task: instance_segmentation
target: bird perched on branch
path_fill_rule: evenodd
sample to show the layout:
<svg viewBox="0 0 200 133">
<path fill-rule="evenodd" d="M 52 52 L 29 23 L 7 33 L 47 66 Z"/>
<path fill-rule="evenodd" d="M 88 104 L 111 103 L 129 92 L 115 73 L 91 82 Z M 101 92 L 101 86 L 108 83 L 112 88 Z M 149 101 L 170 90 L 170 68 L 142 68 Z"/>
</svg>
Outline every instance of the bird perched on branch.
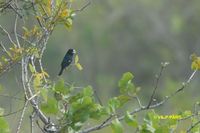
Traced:
<svg viewBox="0 0 200 133">
<path fill-rule="evenodd" d="M 63 59 L 61 65 L 61 69 L 58 75 L 60 76 L 63 72 L 64 69 L 70 65 L 73 59 L 73 55 L 77 52 L 73 49 L 69 49 Z"/>
</svg>

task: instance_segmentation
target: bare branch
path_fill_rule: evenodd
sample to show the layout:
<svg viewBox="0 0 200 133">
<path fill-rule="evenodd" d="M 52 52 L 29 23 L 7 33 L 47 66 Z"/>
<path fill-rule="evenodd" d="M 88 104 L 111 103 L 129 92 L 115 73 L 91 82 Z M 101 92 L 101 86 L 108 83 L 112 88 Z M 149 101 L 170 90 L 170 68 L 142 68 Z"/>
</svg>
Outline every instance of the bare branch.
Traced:
<svg viewBox="0 0 200 133">
<path fill-rule="evenodd" d="M 200 125 L 200 120 L 198 121 L 192 125 L 191 126 L 187 131 L 187 133 L 190 133 L 193 128 L 195 128 L 199 123 Z"/>
<path fill-rule="evenodd" d="M 33 126 L 34 128 L 34 119 L 36 115 L 35 111 L 34 110 L 31 116 L 30 114 L 30 124 L 31 128 L 30 126 L 31 132 L 32 133 L 34 133 Z"/>
<path fill-rule="evenodd" d="M 7 114 L 1 115 L 0 116 L 1 117 L 5 117 L 16 114 L 17 113 L 21 112 L 24 108 L 23 106 L 22 108 L 18 110 Z"/>
<path fill-rule="evenodd" d="M 33 46 L 34 46 L 36 45 L 32 42 L 23 37 L 22 35 L 18 34 L 17 35 L 18 37 L 23 40 L 29 44 Z"/>
<path fill-rule="evenodd" d="M 80 12 L 84 10 L 86 8 L 91 4 L 91 1 L 88 1 L 84 6 L 79 9 L 72 11 L 75 12 Z"/>
<path fill-rule="evenodd" d="M 95 130 L 101 129 L 107 122 L 111 120 L 114 115 L 110 115 L 106 120 L 101 123 L 103 124 L 99 124 L 101 125 Z"/>
<path fill-rule="evenodd" d="M 26 110 L 28 105 L 29 101 L 27 100 L 24 105 L 20 119 L 18 125 L 16 133 L 19 133 L 20 132 L 21 126 L 25 113 Z"/>
<path fill-rule="evenodd" d="M 15 42 L 13 41 L 10 35 L 7 30 L 5 30 L 0 24 L 0 29 L 6 33 L 11 43 L 15 46 L 16 46 Z"/>
<path fill-rule="evenodd" d="M 186 86 L 188 84 L 191 82 L 194 76 L 197 71 L 196 69 L 190 76 L 189 78 L 186 82 L 186 84 L 182 84 L 182 86 L 169 96 L 166 96 L 163 100 L 156 104 L 152 105 L 149 106 L 149 108 L 143 107 L 138 108 L 131 112 L 130 114 L 132 115 L 139 112 L 146 110 L 152 109 L 158 107 L 162 105 L 166 102 L 171 98 L 177 94 L 178 92 L 182 92 L 177 90 L 183 90 Z M 110 125 L 112 121 L 107 121 L 102 127 L 102 124 L 94 126 L 95 127 L 89 127 L 91 128 L 84 129 L 78 133 L 87 133 L 97 130 L 101 129 Z M 120 121 L 124 119 L 125 117 L 125 115 L 121 115 L 123 116 L 118 117 L 119 122 Z"/>
<path fill-rule="evenodd" d="M 9 53 L 8 52 L 7 50 L 1 41 L 0 44 L 1 49 L 2 47 L 3 52 Z"/>
<path fill-rule="evenodd" d="M 20 48 L 21 47 L 19 41 L 17 34 L 17 26 L 18 18 L 18 14 L 16 14 L 16 16 L 14 26 L 14 33 L 17 44 L 18 48 Z"/>
<path fill-rule="evenodd" d="M 3 4 L 0 8 L 2 8 L 0 11 L 1 12 L 7 8 L 8 8 L 10 4 L 13 0 L 9 0 L 7 3 Z"/>
<path fill-rule="evenodd" d="M 133 99 L 134 97 L 137 101 L 140 108 L 144 108 L 144 107 L 141 103 L 140 98 L 139 100 L 138 96 L 134 96 Z"/>
<path fill-rule="evenodd" d="M 156 81 L 154 89 L 148 104 L 146 108 L 148 109 L 152 102 L 155 95 L 156 89 L 157 91 L 159 81 L 161 77 L 163 70 L 165 66 L 163 65 L 161 65 L 161 69 L 160 70 L 159 75 L 156 75 Z"/>
<path fill-rule="evenodd" d="M 18 16 L 21 18 L 23 18 L 23 16 L 19 13 L 17 8 L 15 8 L 11 3 L 9 6 L 16 14 Z"/>
</svg>

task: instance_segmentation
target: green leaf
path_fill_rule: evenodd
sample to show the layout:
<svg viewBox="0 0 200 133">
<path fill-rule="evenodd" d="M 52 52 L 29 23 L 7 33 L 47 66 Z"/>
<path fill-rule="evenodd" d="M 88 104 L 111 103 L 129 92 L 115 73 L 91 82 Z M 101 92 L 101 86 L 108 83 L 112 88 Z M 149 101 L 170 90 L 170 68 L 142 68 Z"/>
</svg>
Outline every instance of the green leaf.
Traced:
<svg viewBox="0 0 200 133">
<path fill-rule="evenodd" d="M 72 127 L 68 127 L 67 132 L 68 133 L 75 133 L 75 131 Z M 62 132 L 62 131 L 61 130 L 61 132 Z"/>
<path fill-rule="evenodd" d="M 188 117 L 192 115 L 192 112 L 189 110 L 184 110 L 186 111 L 182 112 L 181 113 L 182 118 Z"/>
<path fill-rule="evenodd" d="M 159 115 L 157 114 L 152 110 L 153 111 L 149 111 L 146 115 L 144 119 L 144 120 L 148 125 L 152 125 L 154 127 L 158 127 L 159 125 L 160 119 L 158 119 Z"/>
<path fill-rule="evenodd" d="M 144 119 L 144 123 L 143 124 L 140 132 L 145 133 L 155 133 L 156 129 L 160 127 L 160 119 L 158 119 L 158 114 L 155 113 L 154 110 L 150 110 L 152 111 L 149 111 L 146 115 Z"/>
<path fill-rule="evenodd" d="M 67 30 L 68 28 L 68 30 L 71 29 L 73 20 L 70 18 L 68 18 L 65 22 L 64 24 Z"/>
<path fill-rule="evenodd" d="M 34 74 L 35 70 L 34 67 L 30 64 L 29 63 L 29 68 L 32 74 L 33 72 Z"/>
<path fill-rule="evenodd" d="M 9 60 L 4 56 L 1 56 L 2 61 L 7 64 Z"/>
<path fill-rule="evenodd" d="M 71 88 L 70 87 L 66 87 L 65 84 L 64 80 L 62 79 L 60 80 L 56 83 L 56 84 L 54 88 L 56 92 L 58 92 L 64 95 L 68 94 L 69 92 L 70 94 Z"/>
<path fill-rule="evenodd" d="M 8 56 L 12 58 L 12 54 L 8 51 L 5 52 L 9 55 Z"/>
<path fill-rule="evenodd" d="M 116 109 L 120 107 L 121 103 L 120 102 L 117 98 L 118 97 L 113 97 L 115 98 L 110 99 L 108 104 L 111 112 L 114 113 Z"/>
<path fill-rule="evenodd" d="M 75 57 L 75 64 L 77 64 L 79 60 L 79 58 L 77 54 Z"/>
<path fill-rule="evenodd" d="M 92 87 L 90 86 L 88 86 L 84 88 L 83 91 L 83 95 L 86 96 L 92 96 L 94 92 L 93 91 Z"/>
<path fill-rule="evenodd" d="M 170 133 L 170 131 L 169 126 L 165 125 L 164 126 L 160 126 L 157 128 L 156 129 L 155 133 Z"/>
<path fill-rule="evenodd" d="M 46 113 L 49 114 L 57 114 L 58 110 L 57 102 L 56 99 L 52 98 L 48 98 L 47 103 L 42 103 L 41 106 L 41 110 Z"/>
<path fill-rule="evenodd" d="M 26 32 L 28 32 L 28 29 L 27 28 L 23 26 L 22 29 Z"/>
<path fill-rule="evenodd" d="M 85 96 L 82 101 L 82 105 L 85 106 L 93 103 L 92 98 L 93 97 Z"/>
<path fill-rule="evenodd" d="M 111 126 L 113 133 L 123 133 L 123 127 L 121 123 L 118 119 L 114 119 L 116 120 L 113 120 Z"/>
<path fill-rule="evenodd" d="M 125 73 L 124 73 L 122 77 L 118 83 L 118 85 L 120 88 L 126 86 L 127 83 L 132 80 L 134 76 L 131 74 L 133 73 L 127 72 Z"/>
<path fill-rule="evenodd" d="M 1 117 L 4 113 L 4 109 L 2 108 L 0 108 L 0 115 Z"/>
<path fill-rule="evenodd" d="M 132 115 L 130 115 L 130 114 L 127 110 L 125 117 L 125 121 L 128 125 L 136 128 L 138 125 L 137 121 L 134 119 Z"/>
<path fill-rule="evenodd" d="M 83 68 L 80 63 L 76 63 L 75 66 L 76 64 L 77 69 L 81 71 Z"/>
<path fill-rule="evenodd" d="M 39 86 L 40 87 L 42 83 L 41 76 L 40 74 L 35 74 L 33 81 L 33 85 L 36 92 L 40 91 L 39 90 Z"/>
<path fill-rule="evenodd" d="M 0 117 L 0 132 L 3 133 L 10 133 L 9 125 L 8 124 L 4 118 L 2 117 Z"/>
<path fill-rule="evenodd" d="M 60 6 L 61 2 L 61 0 L 56 0 L 56 7 L 58 8 Z"/>
<path fill-rule="evenodd" d="M 198 57 L 194 52 L 190 57 L 192 61 L 191 68 L 193 70 L 200 70 L 200 57 Z"/>
<path fill-rule="evenodd" d="M 86 96 L 82 98 L 77 100 L 78 101 L 74 101 L 71 105 L 72 113 L 77 112 L 75 111 L 79 110 L 82 111 L 80 110 L 84 111 L 85 110 L 81 110 L 86 107 L 87 107 L 91 104 L 93 103 L 92 98 L 93 97 L 87 96 Z"/>
<path fill-rule="evenodd" d="M 120 93 L 124 94 L 128 93 L 132 93 L 131 94 L 135 92 L 135 87 L 133 83 L 132 84 L 132 79 L 135 77 L 131 74 L 133 73 L 127 72 L 125 73 L 124 73 L 122 77 L 119 81 L 118 84 L 119 89 L 120 87 Z"/>
<path fill-rule="evenodd" d="M 77 54 L 75 57 L 75 65 L 77 68 L 77 69 L 81 71 L 83 68 L 79 62 L 79 56 Z"/>
<path fill-rule="evenodd" d="M 58 101 L 63 100 L 63 95 L 61 93 L 57 92 L 54 93 L 54 98 Z"/>
<path fill-rule="evenodd" d="M 123 95 L 118 96 L 117 98 L 120 102 L 120 107 L 127 103 L 127 102 L 131 100 L 131 97 L 129 96 Z"/>
<path fill-rule="evenodd" d="M 76 131 L 77 130 L 78 130 L 85 124 L 81 122 L 77 122 L 77 124 L 76 122 L 74 126 Z M 85 116 L 88 117 L 87 113 Z M 84 117 L 84 119 L 85 119 L 85 118 Z M 87 118 L 86 117 L 86 119 L 87 119 Z"/>
<path fill-rule="evenodd" d="M 98 120 L 102 117 L 101 116 L 105 115 L 109 115 L 106 113 L 104 106 L 103 108 L 100 104 L 93 104 L 90 109 L 90 118 L 92 118 Z"/>
<path fill-rule="evenodd" d="M 155 133 L 155 129 L 152 125 L 148 123 L 144 123 L 142 126 L 142 128 L 140 132 L 143 133 Z"/>
<path fill-rule="evenodd" d="M 48 90 L 45 88 L 43 88 L 40 90 L 41 94 L 41 95 L 45 102 L 47 102 L 48 94 Z"/>
</svg>

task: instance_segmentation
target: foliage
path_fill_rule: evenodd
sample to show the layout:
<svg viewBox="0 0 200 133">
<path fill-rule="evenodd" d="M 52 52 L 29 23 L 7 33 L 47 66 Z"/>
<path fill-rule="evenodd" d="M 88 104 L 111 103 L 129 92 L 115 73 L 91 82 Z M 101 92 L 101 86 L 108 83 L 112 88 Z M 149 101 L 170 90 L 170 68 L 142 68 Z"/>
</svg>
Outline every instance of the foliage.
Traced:
<svg viewBox="0 0 200 133">
<path fill-rule="evenodd" d="M 40 119 L 43 123 L 45 132 L 47 130 L 46 126 L 52 126 L 48 130 L 57 129 L 53 132 L 68 132 L 72 133 L 77 132 L 84 132 L 84 129 L 88 122 L 93 120 L 102 121 L 103 118 L 107 118 L 98 126 L 92 129 L 97 130 L 109 125 L 114 133 L 121 133 L 125 131 L 124 127 L 124 123 L 132 129 L 142 133 L 162 133 L 176 131 L 180 121 L 187 120 L 189 119 L 192 126 L 187 131 L 198 132 L 199 130 L 198 112 L 184 111 L 179 113 L 183 119 L 174 119 L 174 117 L 167 117 L 163 123 L 163 118 L 154 110 L 148 110 L 157 107 L 161 105 L 180 91 L 184 89 L 185 85 L 170 96 L 165 98 L 161 103 L 150 105 L 152 101 L 151 100 L 149 106 L 145 106 L 141 105 L 138 94 L 140 91 L 140 87 L 137 87 L 133 81 L 134 77 L 131 72 L 124 73 L 118 83 L 118 95 L 111 97 L 105 105 L 102 105 L 96 101 L 94 89 L 90 86 L 82 87 L 77 87 L 72 84 L 67 83 L 64 79 L 59 79 L 58 81 L 50 80 L 48 72 L 43 68 L 42 61 L 43 56 L 48 40 L 54 29 L 59 24 L 64 25 L 67 30 L 71 29 L 76 12 L 81 10 L 76 10 L 72 9 L 73 0 L 68 1 L 58 0 L 54 1 L 50 0 L 36 0 L 34 4 L 32 1 L 27 0 L 25 1 L 20 1 L 21 8 L 18 9 L 18 3 L 16 3 L 14 7 L 11 2 L 0 2 L 0 11 L 4 12 L 8 9 L 12 9 L 16 16 L 14 32 L 15 39 L 12 38 L 8 31 L 1 26 L 0 28 L 3 35 L 7 35 L 9 41 L 9 45 L 1 44 L 2 52 L 0 63 L 0 74 L 4 73 L 14 65 L 21 61 L 21 65 L 22 73 L 21 77 L 24 91 L 25 103 L 31 103 L 33 111 Z M 191 69 L 195 71 L 193 73 L 186 83 L 188 84 L 193 77 L 196 71 L 200 69 L 200 57 L 192 53 L 191 58 Z M 184 25 L 180 16 L 174 15 L 172 19 L 172 29 L 178 33 Z M 19 17 L 24 18 L 25 22 L 30 18 L 34 19 L 32 26 L 24 25 L 18 28 L 24 33 L 16 33 L 17 18 Z M 0 132 L 10 132 L 9 126 L 3 116 L 7 116 L 1 108 L 0 113 Z M 134 110 L 124 110 L 125 105 L 130 105 L 136 102 L 140 105 Z M 74 64 L 78 70 L 82 70 L 83 68 L 79 61 L 79 56 L 76 54 Z M 142 123 L 139 119 L 137 113 L 146 110 Z M 18 129 L 20 128 L 24 113 L 27 108 L 25 104 L 22 113 Z M 51 120 L 51 119 L 55 120 L 55 125 Z M 157 83 L 154 91 L 155 92 L 157 87 Z M 155 97 L 153 92 L 152 99 Z M 89 127 L 88 132 L 92 131 Z M 163 69 L 167 64 L 162 66 Z M 52 116 L 48 118 L 45 116 Z"/>
<path fill-rule="evenodd" d="M 195 53 L 191 55 L 192 64 L 191 65 L 191 69 L 194 70 L 200 70 L 200 57 L 198 57 Z"/>
<path fill-rule="evenodd" d="M 9 126 L 7 122 L 3 117 L 0 117 L 0 132 L 5 133 L 9 133 L 10 131 Z M 0 116 L 2 116 L 4 113 L 4 109 L 0 108 Z"/>
<path fill-rule="evenodd" d="M 107 116 L 112 116 L 117 114 L 117 110 L 122 107 L 126 104 L 131 100 L 130 92 L 134 92 L 134 97 L 137 93 L 133 91 L 135 88 L 132 81 L 133 76 L 129 71 L 123 75 L 118 84 L 119 84 L 120 95 L 109 99 L 107 106 L 103 106 L 96 102 L 94 95 L 94 92 L 91 86 L 87 86 L 78 90 L 72 85 L 67 85 L 63 79 L 58 80 L 56 83 L 49 83 L 51 84 L 48 89 L 39 88 L 44 83 L 41 81 L 43 76 L 39 76 L 42 74 L 37 74 L 39 78 L 37 80 L 37 76 L 34 76 L 36 80 L 34 84 L 33 83 L 34 88 L 38 88 L 37 91 L 41 91 L 41 96 L 44 100 L 40 107 L 43 112 L 47 114 L 51 114 L 57 116 L 59 124 L 57 125 L 64 125 L 60 127 L 61 132 L 73 131 L 75 132 L 79 131 L 84 124 L 90 119 L 99 120 L 103 117 Z M 120 121 L 117 118 L 112 122 L 111 126 L 114 132 L 122 132 L 122 126 Z M 129 112 L 127 112 L 125 118 L 126 123 L 131 126 L 137 127 L 137 122 L 132 116 Z M 30 69 L 33 69 L 30 64 Z M 34 73 L 34 70 L 31 71 Z M 42 90 L 46 91 L 44 92 Z"/>
</svg>

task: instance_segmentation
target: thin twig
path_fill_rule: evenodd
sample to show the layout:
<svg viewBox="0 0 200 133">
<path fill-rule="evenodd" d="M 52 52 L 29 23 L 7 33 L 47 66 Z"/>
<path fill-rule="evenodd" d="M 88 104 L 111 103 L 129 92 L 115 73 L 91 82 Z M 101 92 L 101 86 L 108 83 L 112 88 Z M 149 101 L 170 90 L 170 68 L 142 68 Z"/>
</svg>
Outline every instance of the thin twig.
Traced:
<svg viewBox="0 0 200 133">
<path fill-rule="evenodd" d="M 34 119 L 36 115 L 35 111 L 33 111 L 33 112 L 30 116 L 30 120 L 31 130 L 30 128 L 31 132 L 32 133 L 34 133 L 34 129 L 33 131 L 34 127 Z"/>
<path fill-rule="evenodd" d="M 38 120 L 36 120 L 36 123 L 40 129 L 43 133 L 46 133 L 40 125 Z"/>
<path fill-rule="evenodd" d="M 102 106 L 103 104 L 99 96 L 100 95 L 98 95 L 96 90 L 94 90 L 94 93 L 100 105 Z"/>
<path fill-rule="evenodd" d="M 7 35 L 11 43 L 15 46 L 16 46 L 15 42 L 13 41 L 10 35 L 7 30 L 5 30 L 0 24 L 0 29 L 2 29 Z"/>
<path fill-rule="evenodd" d="M 88 1 L 84 6 L 79 9 L 72 11 L 75 12 L 80 12 L 84 10 L 86 8 L 91 4 L 91 1 Z"/>
<path fill-rule="evenodd" d="M 3 4 L 0 8 L 2 8 L 0 11 L 1 12 L 7 8 L 8 8 L 10 4 L 13 0 L 9 0 L 7 3 Z"/>
<path fill-rule="evenodd" d="M 102 124 L 98 127 L 99 129 L 105 125 L 103 124 L 105 124 L 112 119 L 113 115 L 110 115 L 106 120 L 102 122 Z"/>
<path fill-rule="evenodd" d="M 5 47 L 1 41 L 0 43 L 0 47 L 4 50 L 2 51 L 7 52 L 6 48 Z"/>
<path fill-rule="evenodd" d="M 14 7 L 13 6 L 11 3 L 9 6 L 16 14 L 17 15 L 21 18 L 23 18 L 23 16 L 16 10 L 19 10 Z"/>
<path fill-rule="evenodd" d="M 25 113 L 26 110 L 28 105 L 29 101 L 27 100 L 24 105 L 20 119 L 18 124 L 16 133 L 19 133 L 21 128 L 22 123 Z"/>
<path fill-rule="evenodd" d="M 183 90 L 186 86 L 186 85 L 190 83 L 192 80 L 194 76 L 197 71 L 196 69 L 190 76 L 188 80 L 187 79 L 186 84 L 182 84 L 182 86 L 169 96 L 167 96 L 161 101 L 160 102 L 153 105 L 150 105 L 149 108 L 143 107 L 138 108 L 131 112 L 130 114 L 132 115 L 139 112 L 146 110 L 152 109 L 158 107 L 162 105 L 166 102 L 171 98 L 177 94 L 178 92 L 182 92 L 177 90 L 181 90 L 179 89 Z M 100 125 L 98 125 L 85 129 L 82 130 L 78 133 L 87 133 L 101 129 L 108 126 L 113 122 L 111 121 L 106 122 L 102 127 L 101 123 Z M 120 121 L 124 119 L 125 117 L 125 115 L 121 115 L 123 116 L 118 117 L 119 122 Z"/>
<path fill-rule="evenodd" d="M 5 73 L 7 72 L 13 67 L 21 61 L 19 60 L 15 60 L 17 61 L 10 61 L 7 66 L 6 64 L 0 73 L 0 77 Z"/>
<path fill-rule="evenodd" d="M 25 108 L 23 106 L 22 108 L 18 110 L 7 114 L 1 115 L 0 116 L 1 117 L 6 117 L 20 112 Z"/>
<path fill-rule="evenodd" d="M 42 57 L 46 48 L 46 45 L 44 45 L 41 51 L 40 57 L 39 60 L 39 64 L 41 72 L 45 72 L 44 71 L 42 63 Z M 44 74 L 44 79 L 47 84 L 47 80 Z"/>
<path fill-rule="evenodd" d="M 144 108 L 144 107 L 141 103 L 140 98 L 139 100 L 138 96 L 134 96 L 133 99 L 134 97 L 137 101 L 140 108 Z"/>
<path fill-rule="evenodd" d="M 160 70 L 159 75 L 156 75 L 156 81 L 154 89 L 148 104 L 146 108 L 148 109 L 152 102 L 154 98 L 156 90 L 157 90 L 159 81 L 163 71 L 164 67 L 164 65 L 161 65 L 161 69 Z"/>
<path fill-rule="evenodd" d="M 16 14 L 16 16 L 14 26 L 14 33 L 17 44 L 18 48 L 20 48 L 21 47 L 19 41 L 17 34 L 17 26 L 18 18 L 18 14 Z"/>
<path fill-rule="evenodd" d="M 18 37 L 22 39 L 26 42 L 32 45 L 33 47 L 34 45 L 35 44 L 31 42 L 22 36 L 23 35 L 17 34 Z"/>
<path fill-rule="evenodd" d="M 190 133 L 193 128 L 195 128 L 199 123 L 200 125 L 200 120 L 198 121 L 192 125 L 191 126 L 187 131 L 187 133 Z"/>
</svg>

